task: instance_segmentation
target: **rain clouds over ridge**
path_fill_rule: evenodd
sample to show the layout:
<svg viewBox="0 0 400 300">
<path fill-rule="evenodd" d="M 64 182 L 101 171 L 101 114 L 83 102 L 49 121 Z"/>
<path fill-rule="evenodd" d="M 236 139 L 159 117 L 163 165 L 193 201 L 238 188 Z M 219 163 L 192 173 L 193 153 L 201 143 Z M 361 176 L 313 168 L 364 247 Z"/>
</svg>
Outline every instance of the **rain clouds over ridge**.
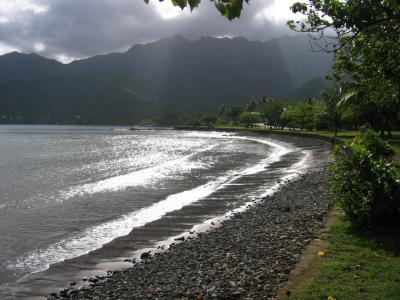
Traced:
<svg viewBox="0 0 400 300">
<path fill-rule="evenodd" d="M 176 34 L 180 34 L 190 39 L 196 39 L 204 35 L 209 35 L 219 37 L 227 36 L 231 37 L 242 36 L 251 40 L 266 40 L 283 35 L 291 34 L 286 25 L 287 19 L 292 18 L 289 8 L 295 0 L 252 0 L 250 5 L 246 5 L 240 20 L 229 21 L 223 18 L 209 0 L 204 0 L 198 9 L 191 13 L 187 9 L 183 12 L 171 5 L 169 0 L 161 3 L 156 0 L 150 0 L 150 4 L 146 5 L 142 0 L 0 0 L 0 55 L 13 51 L 28 53 L 34 52 L 46 57 L 55 58 L 63 62 L 67 62 L 76 59 L 118 51 L 124 51 L 134 44 L 148 42 Z"/>
</svg>

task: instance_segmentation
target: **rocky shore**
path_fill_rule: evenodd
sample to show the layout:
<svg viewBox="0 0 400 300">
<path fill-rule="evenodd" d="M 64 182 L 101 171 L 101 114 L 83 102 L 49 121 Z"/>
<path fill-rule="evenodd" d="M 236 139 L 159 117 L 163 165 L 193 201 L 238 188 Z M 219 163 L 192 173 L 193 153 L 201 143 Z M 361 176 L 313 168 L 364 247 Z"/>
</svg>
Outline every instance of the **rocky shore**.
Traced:
<svg viewBox="0 0 400 300">
<path fill-rule="evenodd" d="M 94 279 L 90 287 L 77 290 L 72 286 L 58 294 L 51 294 L 47 299 L 216 299 L 273 299 L 281 283 L 287 280 L 288 275 L 300 258 L 303 251 L 319 230 L 332 202 L 328 184 L 328 172 L 323 166 L 292 180 L 275 193 L 253 206 L 243 213 L 234 215 L 219 227 L 194 239 L 187 239 L 170 247 L 169 251 L 150 256 L 135 264 L 130 269 L 120 272 L 115 272 L 106 278 Z"/>
</svg>

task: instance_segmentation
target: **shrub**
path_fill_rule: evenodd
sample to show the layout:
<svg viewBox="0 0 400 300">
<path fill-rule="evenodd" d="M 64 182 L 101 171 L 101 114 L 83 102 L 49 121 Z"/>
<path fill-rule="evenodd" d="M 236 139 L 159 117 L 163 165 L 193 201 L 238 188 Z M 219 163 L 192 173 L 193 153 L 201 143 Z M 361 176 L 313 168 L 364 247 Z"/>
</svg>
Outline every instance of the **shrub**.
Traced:
<svg viewBox="0 0 400 300">
<path fill-rule="evenodd" d="M 308 123 L 303 127 L 308 131 L 313 131 L 315 127 L 313 123 Z"/>
<path fill-rule="evenodd" d="M 342 146 L 336 150 L 341 158 L 339 162 L 333 167 L 331 179 L 332 189 L 337 195 L 341 206 L 354 227 L 359 228 L 364 228 L 375 229 L 379 227 L 400 222 L 400 175 L 397 169 L 393 166 L 388 158 L 391 152 L 387 150 L 386 143 L 368 133 L 350 145 Z"/>
<path fill-rule="evenodd" d="M 394 149 L 387 143 L 378 137 L 378 135 L 373 131 L 369 129 L 364 131 L 363 131 L 360 136 L 361 137 L 356 137 L 353 142 L 353 144 L 356 144 L 361 145 L 367 149 L 375 158 L 386 158 L 390 159 L 395 153 Z"/>
<path fill-rule="evenodd" d="M 262 121 L 260 115 L 256 114 L 252 112 L 245 111 L 240 114 L 238 118 L 239 122 L 246 126 L 250 126 L 260 122 Z"/>
</svg>

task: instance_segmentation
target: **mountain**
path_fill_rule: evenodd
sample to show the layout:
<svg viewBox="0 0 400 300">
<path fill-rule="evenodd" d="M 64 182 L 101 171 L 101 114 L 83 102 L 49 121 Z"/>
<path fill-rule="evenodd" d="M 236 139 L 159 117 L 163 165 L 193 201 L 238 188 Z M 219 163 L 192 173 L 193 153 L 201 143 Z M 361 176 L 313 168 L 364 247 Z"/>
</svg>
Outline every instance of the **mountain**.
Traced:
<svg viewBox="0 0 400 300">
<path fill-rule="evenodd" d="M 243 105 L 250 98 L 255 96 L 288 97 L 298 88 L 314 78 L 329 72 L 331 60 L 329 55 L 315 57 L 306 47 L 307 41 L 306 37 L 284 37 L 265 42 L 251 41 L 242 38 L 224 39 L 204 37 L 192 42 L 178 35 L 143 45 L 134 45 L 126 53 L 113 53 L 80 60 L 64 65 L 54 60 L 44 58 L 34 54 L 9 53 L 0 57 L 0 122 L 24 122 L 125 123 L 133 119 L 150 119 L 159 114 L 175 111 L 184 112 L 201 112 L 214 111 L 221 105 Z"/>
<path fill-rule="evenodd" d="M 12 52 L 7 54 L 0 56 L 0 82 L 15 80 L 29 80 L 34 79 L 39 77 L 43 77 L 52 76 L 56 74 L 61 74 L 63 70 L 63 64 L 55 60 L 45 58 L 40 56 L 36 54 L 23 54 L 16 52 Z"/>
<path fill-rule="evenodd" d="M 295 88 L 299 88 L 318 77 L 320 78 L 331 71 L 331 65 L 333 62 L 333 56 L 320 51 L 315 51 L 316 46 L 313 45 L 313 41 L 303 35 L 290 36 L 286 36 L 273 40 L 269 41 L 269 43 L 277 44 L 280 51 L 286 63 L 290 74 L 292 82 Z"/>
<path fill-rule="evenodd" d="M 318 97 L 322 89 L 326 88 L 330 83 L 322 77 L 318 76 L 309 81 L 300 87 L 292 91 L 288 96 L 288 98 L 295 100 L 299 100 L 311 97 L 311 98 L 316 97 Z"/>
</svg>

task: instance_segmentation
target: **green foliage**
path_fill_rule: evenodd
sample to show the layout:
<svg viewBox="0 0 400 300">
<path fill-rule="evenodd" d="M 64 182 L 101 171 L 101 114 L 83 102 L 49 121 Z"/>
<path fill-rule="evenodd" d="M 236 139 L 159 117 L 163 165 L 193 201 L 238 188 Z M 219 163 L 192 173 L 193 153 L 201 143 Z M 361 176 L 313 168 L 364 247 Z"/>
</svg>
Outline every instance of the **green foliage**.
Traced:
<svg viewBox="0 0 400 300">
<path fill-rule="evenodd" d="M 327 107 L 325 102 L 323 101 L 319 101 L 314 103 L 312 110 L 313 118 L 313 122 L 309 124 L 313 125 L 312 126 L 311 130 L 315 129 L 318 130 L 329 128 L 327 117 Z"/>
<path fill-rule="evenodd" d="M 262 117 L 264 118 L 267 125 L 277 128 L 286 126 L 285 125 L 285 120 L 282 116 L 286 106 L 289 105 L 287 101 L 275 99 L 267 98 L 262 105 L 261 108 L 260 112 Z"/>
<path fill-rule="evenodd" d="M 193 116 L 186 121 L 187 124 L 193 126 L 214 126 L 217 122 L 219 117 L 213 114 L 203 114 L 201 115 L 197 115 Z"/>
<path fill-rule="evenodd" d="M 391 148 L 384 142 L 370 132 L 366 132 L 363 136 L 349 145 L 340 146 L 337 150 L 336 155 L 342 159 L 332 168 L 333 173 L 331 178 L 332 184 L 332 189 L 336 194 L 342 208 L 354 227 L 362 229 L 363 228 L 375 229 L 381 226 L 395 223 L 400 221 L 400 175 L 397 169 L 391 163 L 388 157 Z"/>
<path fill-rule="evenodd" d="M 400 240 L 398 237 L 398 232 L 399 228 L 391 228 L 386 232 L 356 232 L 351 229 L 349 222 L 338 220 L 329 231 L 327 235 L 329 246 L 327 250 L 327 256 L 322 258 L 318 258 L 319 266 L 317 272 L 312 272 L 313 278 L 311 283 L 298 293 L 293 293 L 289 299 L 296 300 L 326 299 L 330 296 L 334 299 L 340 300 L 345 299 L 361 300 L 368 299 L 372 300 L 391 299 L 399 299 L 400 265 Z"/>
<path fill-rule="evenodd" d="M 261 122 L 261 118 L 259 114 L 252 112 L 244 111 L 239 115 L 238 120 L 241 123 L 246 126 L 251 126 L 257 123 L 259 123 Z"/>
<path fill-rule="evenodd" d="M 222 15 L 230 20 L 240 17 L 244 2 L 249 3 L 250 0 L 209 0 L 214 2 L 215 7 Z M 175 6 L 177 6 L 183 9 L 186 7 L 190 7 L 191 11 L 195 8 L 200 4 L 201 0 L 171 0 L 171 3 Z M 148 4 L 150 0 L 144 0 L 144 2 Z M 158 0 L 161 2 L 164 0 Z"/>
<path fill-rule="evenodd" d="M 321 91 L 320 98 L 325 104 L 325 112 L 326 120 L 329 129 L 335 132 L 335 135 L 339 128 L 341 119 L 341 115 L 339 109 L 338 104 L 340 101 L 340 89 L 334 85 L 333 87 L 329 87 Z"/>
<path fill-rule="evenodd" d="M 227 123 L 234 124 L 232 123 L 237 123 L 239 115 L 244 111 L 244 108 L 239 106 L 234 106 L 230 107 L 225 107 L 223 111 L 220 112 L 220 113 L 225 121 Z"/>
<path fill-rule="evenodd" d="M 334 78 L 343 82 L 350 87 L 350 92 L 358 97 L 356 105 L 373 128 L 383 134 L 384 131 L 400 125 L 400 66 L 399 62 L 400 52 L 400 4 L 398 0 L 377 1 L 369 0 L 365 1 L 313 0 L 308 3 L 295 3 L 292 7 L 292 11 L 303 14 L 308 18 L 302 22 L 289 21 L 288 25 L 294 30 L 308 32 L 314 35 L 315 45 L 321 50 L 335 53 Z M 337 34 L 332 36 L 332 32 Z"/>
<path fill-rule="evenodd" d="M 313 120 L 313 102 L 298 102 L 287 107 L 282 114 L 282 116 L 289 126 L 293 128 L 299 128 L 302 130 L 307 127 L 309 129 L 314 129 Z"/>
<path fill-rule="evenodd" d="M 211 114 L 207 114 L 202 116 L 201 121 L 202 121 L 204 125 L 211 126 L 215 124 L 217 122 L 218 118 L 217 116 Z"/>
<path fill-rule="evenodd" d="M 252 99 L 248 104 L 247 103 L 246 110 L 252 112 L 256 112 L 258 107 L 258 104 L 256 100 Z"/>
<path fill-rule="evenodd" d="M 355 145 L 360 145 L 367 149 L 373 156 L 373 157 L 378 158 L 391 159 L 395 152 L 394 153 L 393 147 L 384 141 L 379 138 L 372 130 L 364 130 L 360 136 L 354 138 L 353 143 Z"/>
</svg>

